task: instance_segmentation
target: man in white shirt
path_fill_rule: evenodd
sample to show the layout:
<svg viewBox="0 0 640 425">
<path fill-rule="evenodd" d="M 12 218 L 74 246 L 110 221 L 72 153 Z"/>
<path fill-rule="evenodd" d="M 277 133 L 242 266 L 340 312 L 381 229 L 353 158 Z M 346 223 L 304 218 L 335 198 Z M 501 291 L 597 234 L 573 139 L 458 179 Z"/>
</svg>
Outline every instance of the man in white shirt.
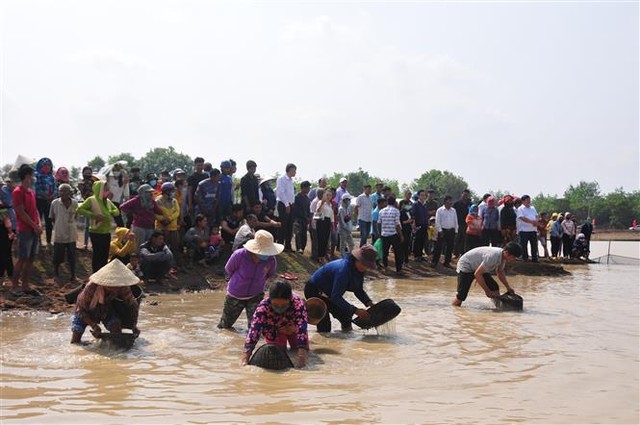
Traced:
<svg viewBox="0 0 640 425">
<path fill-rule="evenodd" d="M 521 247 L 514 242 L 510 242 L 504 248 L 496 247 L 478 247 L 473 249 L 461 256 L 457 264 L 457 293 L 451 305 L 461 306 L 462 302 L 466 300 L 471 285 L 475 279 L 488 297 L 494 299 L 500 297 L 499 287 L 491 275 L 492 272 L 496 272 L 499 279 L 503 284 L 508 292 L 513 292 L 506 278 L 504 267 L 506 263 L 515 261 L 521 254 Z"/>
<path fill-rule="evenodd" d="M 528 261 L 528 255 L 527 244 L 530 243 L 531 247 L 531 254 L 532 262 L 538 262 L 538 251 L 537 228 L 538 221 L 537 212 L 533 206 L 531 206 L 531 199 L 529 195 L 524 195 L 521 197 L 522 205 L 517 209 L 516 216 L 517 218 L 516 223 L 522 250 L 522 258 L 526 261 Z"/>
<path fill-rule="evenodd" d="M 286 173 L 277 179 L 276 195 L 278 215 L 282 225 L 281 230 L 278 234 L 277 243 L 284 244 L 284 251 L 293 252 L 291 242 L 293 231 L 292 209 L 295 199 L 295 194 L 293 178 L 296 174 L 297 168 L 293 163 L 288 163 L 285 169 Z"/>
<path fill-rule="evenodd" d="M 440 256 L 444 246 L 444 267 L 448 268 L 452 268 L 450 263 L 454 246 L 456 234 L 458 230 L 457 212 L 452 206 L 452 196 L 446 195 L 444 199 L 444 204 L 436 212 L 436 223 L 437 239 L 435 245 L 431 266 L 435 268 L 439 262 Z"/>
<path fill-rule="evenodd" d="M 372 217 L 371 186 L 370 183 L 363 186 L 364 192 L 356 198 L 356 203 L 354 212 L 357 218 L 360 234 L 360 247 L 366 244 L 371 231 Z"/>
</svg>

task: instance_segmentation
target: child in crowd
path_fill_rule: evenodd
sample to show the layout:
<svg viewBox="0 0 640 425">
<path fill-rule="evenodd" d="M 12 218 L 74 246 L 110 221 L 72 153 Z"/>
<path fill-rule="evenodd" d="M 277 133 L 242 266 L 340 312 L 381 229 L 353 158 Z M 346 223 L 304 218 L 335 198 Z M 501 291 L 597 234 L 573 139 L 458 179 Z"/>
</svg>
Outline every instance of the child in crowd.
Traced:
<svg viewBox="0 0 640 425">
<path fill-rule="evenodd" d="M 140 267 L 139 262 L 138 254 L 134 252 L 129 255 L 129 263 L 127 264 L 127 268 L 133 272 L 138 278 L 142 279 L 143 274 Z"/>
<path fill-rule="evenodd" d="M 352 221 L 353 207 L 351 204 L 352 196 L 346 192 L 341 199 L 341 204 L 338 210 L 338 228 L 340 251 L 341 258 L 346 252 L 350 253 L 355 247 L 352 235 L 353 225 Z"/>
<path fill-rule="evenodd" d="M 434 247 L 438 237 L 438 235 L 435 224 L 436 220 L 435 215 L 429 218 L 427 234 L 427 245 L 426 249 L 427 255 L 432 255 Z"/>
<path fill-rule="evenodd" d="M 220 234 L 220 230 L 219 226 L 212 226 L 210 235 L 209 240 L 209 244 L 206 254 L 205 252 L 206 262 L 210 263 L 211 262 L 220 256 L 222 248 L 224 247 L 225 243 Z"/>
</svg>

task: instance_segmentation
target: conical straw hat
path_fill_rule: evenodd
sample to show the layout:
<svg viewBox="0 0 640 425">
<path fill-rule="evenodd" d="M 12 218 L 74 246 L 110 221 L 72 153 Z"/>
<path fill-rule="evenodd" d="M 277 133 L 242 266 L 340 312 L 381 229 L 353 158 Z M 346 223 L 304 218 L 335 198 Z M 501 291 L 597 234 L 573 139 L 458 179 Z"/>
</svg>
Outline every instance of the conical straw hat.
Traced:
<svg viewBox="0 0 640 425">
<path fill-rule="evenodd" d="M 134 285 L 139 283 L 139 278 L 119 260 L 115 259 L 90 276 L 89 280 L 95 284 L 107 287 L 125 287 Z"/>
</svg>

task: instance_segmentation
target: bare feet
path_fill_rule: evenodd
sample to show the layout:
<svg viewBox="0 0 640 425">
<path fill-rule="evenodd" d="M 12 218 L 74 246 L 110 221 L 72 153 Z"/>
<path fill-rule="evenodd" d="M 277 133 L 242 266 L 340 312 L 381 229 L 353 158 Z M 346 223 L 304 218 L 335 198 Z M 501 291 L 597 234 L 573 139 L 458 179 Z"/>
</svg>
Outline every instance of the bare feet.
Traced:
<svg viewBox="0 0 640 425">
<path fill-rule="evenodd" d="M 454 298 L 454 300 L 452 302 L 452 306 L 460 307 L 462 303 L 463 302 L 456 298 Z"/>
</svg>

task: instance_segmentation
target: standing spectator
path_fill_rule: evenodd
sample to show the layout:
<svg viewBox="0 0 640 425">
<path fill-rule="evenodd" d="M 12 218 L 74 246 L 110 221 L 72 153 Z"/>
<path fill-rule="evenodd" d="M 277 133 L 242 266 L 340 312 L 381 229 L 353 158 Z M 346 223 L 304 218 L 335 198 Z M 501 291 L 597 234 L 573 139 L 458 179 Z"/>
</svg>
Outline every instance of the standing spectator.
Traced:
<svg viewBox="0 0 640 425">
<path fill-rule="evenodd" d="M 149 240 L 144 243 L 140 246 L 139 258 L 141 270 L 146 281 L 160 283 L 167 275 L 173 263 L 173 255 L 169 247 L 165 244 L 164 235 L 161 231 L 153 231 Z"/>
<path fill-rule="evenodd" d="M 0 190 L 0 215 L 3 214 L 10 220 L 10 227 L 0 224 L 0 280 L 4 275 L 6 271 L 7 278 L 12 278 L 14 268 L 13 261 L 12 246 L 17 234 L 17 221 L 15 211 L 13 207 L 13 202 L 12 193 L 19 181 L 17 171 L 11 171 L 8 177 L 4 179 L 4 184 Z"/>
<path fill-rule="evenodd" d="M 383 248 L 383 265 L 386 271 L 388 264 L 389 249 L 393 246 L 395 261 L 395 267 L 398 274 L 402 273 L 402 266 L 403 258 L 401 245 L 403 240 L 402 231 L 400 220 L 400 213 L 397 207 L 395 197 L 391 195 L 387 199 L 387 206 L 380 211 L 377 223 L 382 240 Z"/>
<path fill-rule="evenodd" d="M 447 194 L 444 198 L 444 204 L 436 211 L 436 230 L 438 235 L 431 263 L 431 267 L 437 267 L 441 253 L 444 247 L 444 267 L 448 268 L 452 268 L 450 263 L 452 258 L 453 247 L 458 229 L 458 223 L 456 210 L 452 208 L 452 197 Z"/>
<path fill-rule="evenodd" d="M 366 183 L 363 187 L 363 193 L 359 195 L 356 199 L 354 214 L 356 216 L 360 233 L 360 247 L 366 244 L 370 233 L 371 233 L 372 215 L 373 206 L 371 200 L 371 185 Z"/>
<path fill-rule="evenodd" d="M 547 217 L 547 212 L 541 212 L 538 221 L 537 225 L 538 235 L 538 240 L 542 246 L 544 254 L 544 258 L 548 258 L 549 254 L 547 246 L 547 225 L 549 221 Z"/>
<path fill-rule="evenodd" d="M 316 188 L 311 189 L 308 195 L 310 200 L 312 201 L 318 197 L 318 196 L 317 192 L 321 189 L 322 189 L 324 193 L 327 187 L 327 180 L 325 177 L 321 177 L 318 181 L 318 187 Z"/>
<path fill-rule="evenodd" d="M 375 184 L 375 191 L 371 196 L 370 198 L 372 203 L 372 209 L 374 209 L 378 207 L 378 200 L 385 197 L 383 195 L 383 190 L 384 184 L 380 182 L 379 182 Z M 377 226 L 377 221 L 372 218 L 372 227 L 373 225 L 372 233 Z"/>
<path fill-rule="evenodd" d="M 219 226 L 219 213 L 220 173 L 219 169 L 212 169 L 211 173 L 208 179 L 201 180 L 195 194 L 195 208 L 198 213 L 202 214 L 206 217 L 210 228 L 214 226 Z"/>
<path fill-rule="evenodd" d="M 466 217 L 471 203 L 469 189 L 464 189 L 461 194 L 459 199 L 453 204 L 453 207 L 456 211 L 458 222 L 458 231 L 454 246 L 453 254 L 455 258 L 459 257 L 465 252 L 464 248 L 464 244 L 466 236 Z"/>
<path fill-rule="evenodd" d="M 99 179 L 93 175 L 93 171 L 91 167 L 85 166 L 82 170 L 82 180 L 78 184 L 78 189 L 80 193 L 82 200 L 86 200 L 88 198 L 93 195 L 93 183 Z M 85 222 L 83 240 L 83 249 L 88 249 L 90 219 L 88 217 L 84 217 Z"/>
<path fill-rule="evenodd" d="M 490 245 L 496 247 L 502 246 L 502 236 L 501 232 L 499 212 L 496 206 L 496 200 L 493 196 L 489 196 L 486 201 L 486 206 L 482 215 L 480 215 L 480 206 L 479 209 L 479 214 L 483 221 L 483 229 L 482 231 L 483 245 L 487 246 Z"/>
<path fill-rule="evenodd" d="M 436 212 L 438 208 L 438 203 L 436 199 L 435 198 L 435 190 L 433 189 L 428 189 L 427 192 L 427 198 L 425 202 L 427 209 L 427 210 L 429 217 L 435 217 Z"/>
<path fill-rule="evenodd" d="M 219 203 L 218 219 L 218 223 L 220 223 L 222 218 L 227 216 L 230 212 L 233 204 L 234 196 L 233 179 L 231 175 L 232 166 L 230 161 L 222 161 L 220 165 L 221 169 L 221 174 L 220 178 L 218 199 Z"/>
<path fill-rule="evenodd" d="M 585 241 L 586 251 L 590 253 L 590 244 L 591 236 L 593 232 L 593 226 L 592 221 L 590 217 L 587 217 L 584 224 L 581 226 L 580 231 L 585 237 Z M 588 253 L 587 255 L 587 260 L 588 258 Z"/>
<path fill-rule="evenodd" d="M 505 245 L 510 242 L 516 240 L 518 224 L 517 221 L 517 214 L 516 209 L 514 206 L 513 197 L 507 194 L 503 199 L 503 205 L 501 211 L 499 208 L 500 214 L 500 224 L 503 241 Z"/>
<path fill-rule="evenodd" d="M 37 208 L 35 192 L 31 189 L 34 172 L 32 167 L 26 164 L 22 164 L 17 172 L 21 183 L 12 193 L 12 200 L 17 219 L 18 259 L 16 263 L 12 279 L 12 289 L 11 291 L 14 296 L 20 296 L 26 293 L 30 295 L 39 296 L 39 291 L 30 288 L 30 277 L 34 259 L 37 254 L 40 243 L 40 236 L 42 232 L 39 213 Z"/>
<path fill-rule="evenodd" d="M 177 265 L 181 265 L 181 246 L 178 229 L 179 229 L 178 221 L 180 216 L 180 207 L 178 202 L 175 198 L 175 185 L 171 182 L 164 182 L 161 188 L 162 195 L 155 200 L 162 213 L 155 216 L 155 229 L 161 231 L 167 244 L 173 255 L 174 261 Z"/>
<path fill-rule="evenodd" d="M 412 204 L 410 200 L 404 199 L 400 202 L 400 219 L 402 230 L 403 240 L 401 245 L 402 249 L 403 264 L 408 264 L 412 243 L 412 236 L 414 225 L 414 221 L 411 214 Z M 412 192 L 406 191 L 410 194 Z"/>
<path fill-rule="evenodd" d="M 278 242 L 284 244 L 284 250 L 290 252 L 292 251 L 291 243 L 293 226 L 293 222 L 291 212 L 295 199 L 295 193 L 293 179 L 297 173 L 297 168 L 293 163 L 288 163 L 285 169 L 285 175 L 281 176 L 277 179 L 276 194 L 278 214 L 279 218 L 282 223 L 281 233 L 279 233 Z"/>
<path fill-rule="evenodd" d="M 532 262 L 537 263 L 538 261 L 538 242 L 537 235 L 538 215 L 536 210 L 531 204 L 531 200 L 529 195 L 523 195 L 521 198 L 522 204 L 517 211 L 517 219 L 518 233 L 522 249 L 522 258 L 526 261 L 528 261 L 528 253 L 527 244 L 530 244 L 531 248 L 531 254 Z"/>
<path fill-rule="evenodd" d="M 142 184 L 138 190 L 138 194 L 121 205 L 120 210 L 125 214 L 130 214 L 132 217 L 132 230 L 136 236 L 136 243 L 139 248 L 144 243 L 148 241 L 155 229 L 155 223 L 156 215 L 162 215 L 162 211 L 157 204 L 153 196 L 154 190 L 149 184 Z"/>
<path fill-rule="evenodd" d="M 260 182 L 258 176 L 256 175 L 257 165 L 255 161 L 249 160 L 246 164 L 247 173 L 242 177 L 240 181 L 242 204 L 246 213 L 250 213 L 253 206 L 258 199 L 258 193 Z"/>
<path fill-rule="evenodd" d="M 570 212 L 565 212 L 564 219 L 561 224 L 563 232 L 562 238 L 563 242 L 563 252 L 564 258 L 568 259 L 572 257 L 571 256 L 576 235 L 576 226 L 572 216 Z"/>
<path fill-rule="evenodd" d="M 37 209 L 40 216 L 40 221 L 45 223 L 45 228 L 46 242 L 47 246 L 51 245 L 53 225 L 49 216 L 49 212 L 51 203 L 57 196 L 57 188 L 53 173 L 53 165 L 51 160 L 45 157 L 39 160 L 36 166 L 35 177 L 36 175 L 35 190 Z"/>
<path fill-rule="evenodd" d="M 383 197 L 379 197 L 377 201 L 377 205 L 372 212 L 372 223 L 373 227 L 372 232 L 372 246 L 376 241 L 380 236 L 380 228 L 377 223 L 378 223 L 380 211 L 387 206 L 387 199 Z"/>
<path fill-rule="evenodd" d="M 423 262 L 424 260 L 423 255 L 425 251 L 429 216 L 426 203 L 426 191 L 420 188 L 417 193 L 418 200 L 412 204 L 411 214 L 413 218 L 414 236 L 413 250 L 414 260 L 418 262 Z"/>
<path fill-rule="evenodd" d="M 351 204 L 352 196 L 348 193 L 344 193 L 342 196 L 342 200 L 338 212 L 338 226 L 337 226 L 339 235 L 340 243 L 339 242 L 340 257 L 344 257 L 345 253 L 350 253 L 355 248 L 352 235 L 353 227 L 352 220 L 353 210 Z"/>
<path fill-rule="evenodd" d="M 551 250 L 551 255 L 553 258 L 557 258 L 559 254 L 562 242 L 562 238 L 563 232 L 562 225 L 563 217 L 554 212 L 551 217 L 551 223 L 549 234 L 550 234 Z"/>
<path fill-rule="evenodd" d="M 187 209 L 185 216 L 186 226 L 192 226 L 195 222 L 195 213 L 196 215 L 195 206 L 196 206 L 195 199 L 195 194 L 200 182 L 208 178 L 208 174 L 204 172 L 204 160 L 201 156 L 194 159 L 194 165 L 195 169 L 193 174 L 187 178 L 187 184 L 188 189 L 187 194 Z"/>
<path fill-rule="evenodd" d="M 69 267 L 71 281 L 74 281 L 76 277 L 75 273 L 77 230 L 75 220 L 78 206 L 78 202 L 72 198 L 72 188 L 68 183 L 62 183 L 58 189 L 60 197 L 53 200 L 50 209 L 50 215 L 54 228 L 54 251 L 53 256 L 54 274 L 57 279 L 59 276 L 59 266 L 63 263 L 66 256 Z"/>
<path fill-rule="evenodd" d="M 259 196 L 259 200 L 262 204 L 264 208 L 263 209 L 265 213 L 269 218 L 273 218 L 277 202 L 275 193 L 271 186 L 271 182 L 276 179 L 270 178 L 265 178 L 260 181 L 258 196 Z"/>
<path fill-rule="evenodd" d="M 348 180 L 346 177 L 342 177 L 339 182 L 339 186 L 336 191 L 335 196 L 335 201 L 337 205 L 341 205 L 341 201 L 344 194 L 349 194 L 347 187 L 348 185 Z"/>
<path fill-rule="evenodd" d="M 465 219 L 466 225 L 466 230 L 464 252 L 465 253 L 476 247 L 482 246 L 482 219 L 478 215 L 478 207 L 476 204 L 472 204 L 469 208 L 468 214 Z"/>
<path fill-rule="evenodd" d="M 118 209 L 108 198 L 110 192 L 103 181 L 99 180 L 93 183 L 93 195 L 84 200 L 79 206 L 77 212 L 81 215 L 88 217 L 90 220 L 89 231 L 92 247 L 92 268 L 93 272 L 97 272 L 102 267 L 107 264 L 109 255 L 111 238 L 111 221 L 113 216 L 121 214 Z"/>
<path fill-rule="evenodd" d="M 318 246 L 317 253 L 318 261 L 323 265 L 328 259 L 327 251 L 332 228 L 334 220 L 334 213 L 332 205 L 332 198 L 333 194 L 330 190 L 326 190 L 323 194 L 322 200 L 317 203 L 313 218 L 316 225 Z"/>
<path fill-rule="evenodd" d="M 106 184 L 108 189 L 111 194 L 111 198 L 110 199 L 115 206 L 119 208 L 121 204 L 129 198 L 129 177 L 123 165 L 127 163 L 123 161 L 124 162 L 116 162 L 106 173 Z M 124 221 L 121 215 L 116 215 L 114 219 L 118 227 L 124 227 Z"/>
<path fill-rule="evenodd" d="M 295 199 L 292 213 L 294 222 L 293 228 L 295 237 L 296 249 L 299 254 L 303 254 L 307 244 L 307 232 L 309 227 L 310 217 L 310 201 L 308 194 L 311 185 L 310 182 L 305 180 L 300 184 L 300 192 L 295 197 Z"/>
<path fill-rule="evenodd" d="M 310 235 L 312 244 L 311 259 L 317 262 L 318 258 L 318 247 L 317 224 L 317 220 L 315 219 L 318 203 L 321 202 L 324 197 L 325 190 L 319 187 L 316 191 L 316 197 L 311 200 L 309 210 L 311 218 L 310 221 Z"/>
</svg>

